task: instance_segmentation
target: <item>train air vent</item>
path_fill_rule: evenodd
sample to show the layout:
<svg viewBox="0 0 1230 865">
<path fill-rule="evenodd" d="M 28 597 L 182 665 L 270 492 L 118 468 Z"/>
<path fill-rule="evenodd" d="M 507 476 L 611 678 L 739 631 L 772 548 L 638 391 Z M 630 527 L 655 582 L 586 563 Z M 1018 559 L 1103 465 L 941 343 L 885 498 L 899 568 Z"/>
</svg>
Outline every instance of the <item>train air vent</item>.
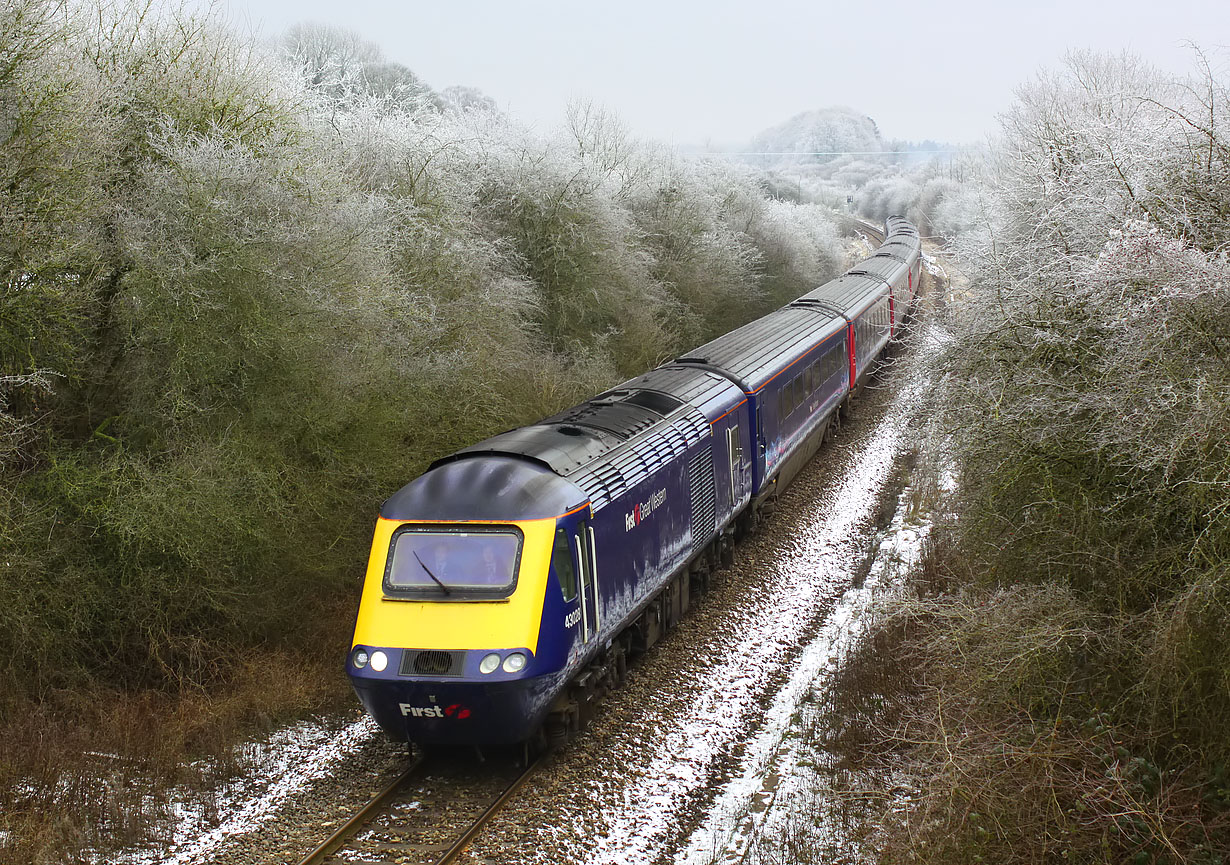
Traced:
<svg viewBox="0 0 1230 865">
<path fill-rule="evenodd" d="M 556 428 L 558 432 L 564 435 L 573 436 L 581 436 L 586 434 L 585 431 L 577 427 L 568 425 L 562 425 Z"/>
<path fill-rule="evenodd" d="M 402 675 L 459 676 L 463 674 L 464 652 L 455 652 L 435 650 L 405 650 L 400 670 Z"/>
<path fill-rule="evenodd" d="M 645 408 L 664 416 L 669 414 L 681 406 L 683 402 L 676 397 L 656 391 L 643 390 L 635 393 L 627 398 L 624 402 Z"/>
<path fill-rule="evenodd" d="M 697 448 L 689 462 L 688 475 L 691 497 L 693 552 L 698 552 L 705 546 L 715 533 L 716 506 L 714 473 L 712 447 L 708 442 L 701 447 Z"/>
</svg>

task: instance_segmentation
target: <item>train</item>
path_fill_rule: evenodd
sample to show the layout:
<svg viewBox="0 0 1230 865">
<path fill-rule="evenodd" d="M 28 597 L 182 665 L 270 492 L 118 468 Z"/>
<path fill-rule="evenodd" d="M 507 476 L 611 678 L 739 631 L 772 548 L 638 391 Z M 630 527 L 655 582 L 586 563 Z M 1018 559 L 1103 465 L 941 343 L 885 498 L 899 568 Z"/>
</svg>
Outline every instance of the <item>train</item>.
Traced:
<svg viewBox="0 0 1230 865">
<path fill-rule="evenodd" d="M 904 217 L 889 217 L 882 245 L 847 272 L 775 311 L 552 417 L 499 434 L 443 457 L 384 502 L 377 518 L 346 669 L 361 704 L 389 736 L 412 746 L 550 744 L 585 726 L 598 699 L 625 676 L 629 655 L 647 650 L 679 619 L 721 566 L 730 562 L 735 539 L 754 528 L 760 516 L 839 424 L 878 359 L 898 337 L 917 302 L 922 264 L 920 234 Z"/>
</svg>

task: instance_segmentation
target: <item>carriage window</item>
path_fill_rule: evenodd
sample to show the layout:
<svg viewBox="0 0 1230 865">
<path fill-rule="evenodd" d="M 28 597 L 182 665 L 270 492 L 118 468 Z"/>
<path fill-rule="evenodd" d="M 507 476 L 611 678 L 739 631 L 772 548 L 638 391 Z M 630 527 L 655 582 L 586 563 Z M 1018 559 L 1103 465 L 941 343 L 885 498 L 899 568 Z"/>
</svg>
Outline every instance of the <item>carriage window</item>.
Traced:
<svg viewBox="0 0 1230 865">
<path fill-rule="evenodd" d="M 563 601 L 572 601 L 577 596 L 577 582 L 572 557 L 570 552 L 567 532 L 562 528 L 557 530 L 554 548 L 552 554 L 552 567 L 560 584 Z"/>
</svg>

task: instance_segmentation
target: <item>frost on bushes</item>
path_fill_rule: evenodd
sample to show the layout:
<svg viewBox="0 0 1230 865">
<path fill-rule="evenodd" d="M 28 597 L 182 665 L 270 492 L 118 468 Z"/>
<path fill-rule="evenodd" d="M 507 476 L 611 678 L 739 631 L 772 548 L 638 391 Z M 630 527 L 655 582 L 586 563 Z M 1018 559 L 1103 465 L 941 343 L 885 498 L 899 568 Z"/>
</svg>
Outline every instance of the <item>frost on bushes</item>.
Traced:
<svg viewBox="0 0 1230 865">
<path fill-rule="evenodd" d="M 771 202 L 764 210 L 760 217 L 750 228 L 762 256 L 764 272 L 773 275 L 773 282 L 768 286 L 775 300 L 787 303 L 812 286 L 823 283 L 841 271 L 842 250 L 835 226 L 817 217 L 824 209 L 814 205 L 795 205 L 782 202 Z"/>
<path fill-rule="evenodd" d="M 1204 64 L 1197 79 L 1172 82 L 1133 58 L 1079 54 L 1022 88 L 994 148 L 969 184 L 954 190 L 935 177 L 923 184 L 917 200 L 936 199 L 931 218 L 960 224 L 965 208 L 981 217 L 954 242 L 967 283 L 950 293 L 936 407 L 940 421 L 931 439 L 957 473 L 951 520 L 931 536 L 934 544 L 913 587 L 923 596 L 892 599 L 888 614 L 847 665 L 845 705 L 864 710 L 862 759 L 892 770 L 897 788 L 872 832 L 882 862 L 1223 862 L 1230 854 L 1226 773 L 1230 749 L 1230 377 L 1230 275 L 1225 233 L 1227 138 L 1226 90 Z M 884 179 L 871 197 L 898 206 L 913 195 L 899 179 Z"/>
<path fill-rule="evenodd" d="M 0 652 L 6 699 L 92 680 L 124 685 L 192 686 L 225 679 L 231 663 L 257 644 L 327 650 L 328 617 L 318 612 L 348 593 L 380 500 L 445 452 L 564 407 L 792 299 L 842 269 L 831 219 L 822 209 L 769 202 L 751 171 L 693 163 L 631 136 L 606 112 L 579 104 L 559 135 L 543 139 L 519 126 L 471 89 L 435 91 L 346 32 L 299 27 L 276 55 L 236 36 L 212 16 L 125 3 L 88 13 L 52 2 L 24 0 L 0 11 L 0 32 L 13 63 L 0 66 L 0 124 L 4 123 L 0 221 L 0 473 L 0 535 L 15 565 L 0 580 Z"/>
<path fill-rule="evenodd" d="M 931 142 L 919 144 L 884 140 L 873 120 L 847 108 L 830 108 L 802 113 L 754 137 L 746 162 L 763 170 L 762 184 L 771 196 L 780 200 L 817 203 L 836 210 L 853 211 L 877 223 L 892 215 L 905 216 L 917 225 L 924 235 L 939 235 L 951 238 L 979 223 L 978 202 L 971 194 L 984 154 L 972 147 L 954 155 Z"/>
<path fill-rule="evenodd" d="M 1226 197 L 1226 185 L 1213 182 L 1227 164 L 1225 90 L 1216 80 L 1172 82 L 1132 58 L 1076 54 L 1061 72 L 1045 74 L 1024 89 L 1008 118 L 990 183 L 983 193 L 989 225 L 960 244 L 973 290 L 954 319 L 956 334 L 946 361 L 948 421 L 962 475 L 960 534 L 981 578 L 991 583 L 1059 581 L 1145 632 L 1141 654 L 1129 661 L 1142 691 L 1151 689 L 1158 701 L 1150 708 L 1162 743 L 1182 742 L 1220 760 L 1230 749 L 1223 735 L 1230 709 L 1221 678 L 1205 676 L 1176 659 L 1230 658 L 1224 618 L 1225 561 L 1230 560 L 1230 297 L 1230 266 L 1205 208 Z M 1194 198 L 1188 180 L 1197 175 L 1210 181 Z M 1148 715 L 1136 694 L 1124 703 Z M 1212 122 L 1198 128 L 1186 121 L 1197 116 Z"/>
</svg>

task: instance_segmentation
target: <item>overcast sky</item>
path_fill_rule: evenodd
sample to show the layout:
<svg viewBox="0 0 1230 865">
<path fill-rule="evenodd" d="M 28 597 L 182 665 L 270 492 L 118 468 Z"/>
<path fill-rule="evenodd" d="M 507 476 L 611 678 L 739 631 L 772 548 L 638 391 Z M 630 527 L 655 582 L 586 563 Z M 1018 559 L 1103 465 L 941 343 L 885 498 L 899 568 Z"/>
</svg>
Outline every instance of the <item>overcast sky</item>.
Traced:
<svg viewBox="0 0 1230 865">
<path fill-rule="evenodd" d="M 976 144 L 995 128 L 995 116 L 1011 105 L 1013 89 L 1043 66 L 1054 66 L 1068 49 L 1131 50 L 1169 71 L 1189 71 L 1195 63 L 1186 42 L 1195 41 L 1225 69 L 1230 68 L 1230 3 L 1222 0 L 1123 0 L 1114 3 L 1077 0 L 875 2 L 763 0 L 759 2 L 640 0 L 442 0 L 384 3 L 365 0 L 223 0 L 232 21 L 271 37 L 304 20 L 346 26 L 381 46 L 388 58 L 406 65 L 431 86 L 469 85 L 482 89 L 507 111 L 544 132 L 557 125 L 570 98 L 589 99 L 617 113 L 635 134 L 683 145 L 743 143 L 763 129 L 806 110 L 843 104 L 872 116 L 886 137 Z"/>
</svg>

